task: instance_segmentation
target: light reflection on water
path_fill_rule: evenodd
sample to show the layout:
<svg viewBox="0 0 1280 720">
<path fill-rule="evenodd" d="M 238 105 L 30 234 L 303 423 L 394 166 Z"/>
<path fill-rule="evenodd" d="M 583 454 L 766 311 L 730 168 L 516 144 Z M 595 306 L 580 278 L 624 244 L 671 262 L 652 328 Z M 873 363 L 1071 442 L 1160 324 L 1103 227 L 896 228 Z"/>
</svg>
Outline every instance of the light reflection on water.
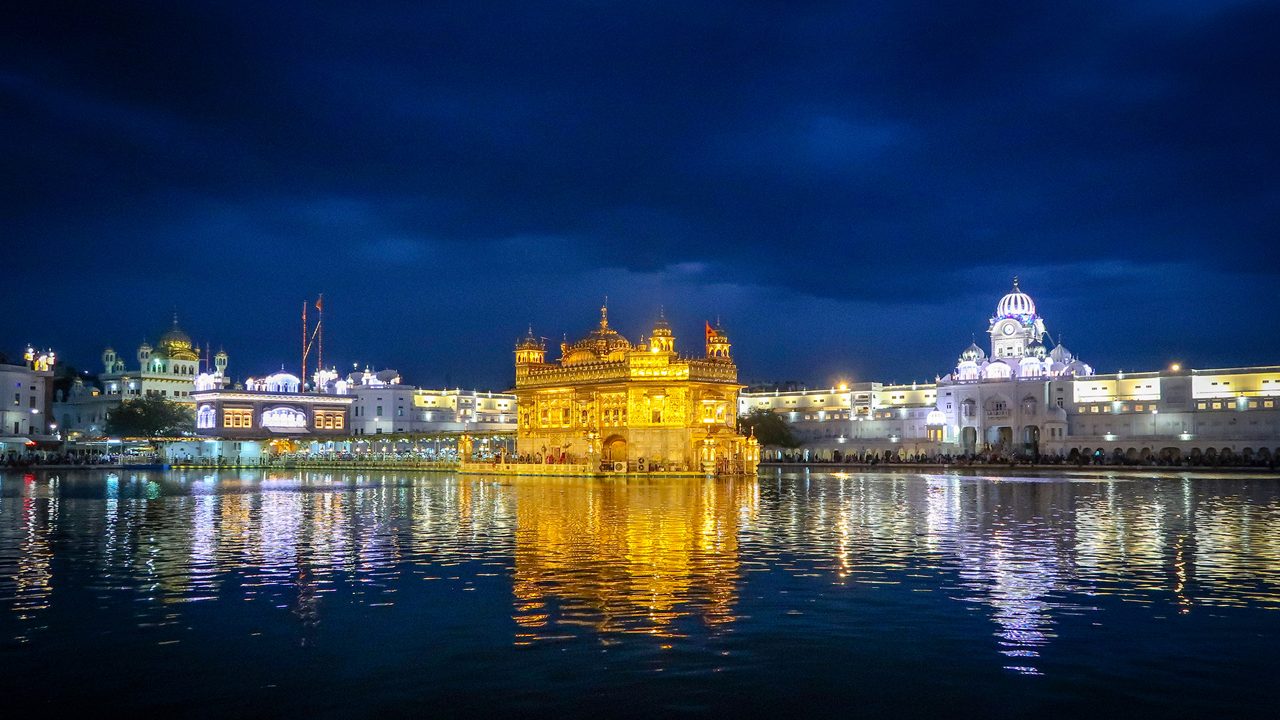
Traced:
<svg viewBox="0 0 1280 720">
<path fill-rule="evenodd" d="M 974 641 L 952 612 L 978 613 L 988 625 L 985 649 L 974 661 L 1016 675 L 1051 674 L 1063 624 L 1106 625 L 1111 607 L 1139 607 L 1152 623 L 1170 614 L 1190 615 L 1228 608 L 1261 614 L 1280 609 L 1280 481 L 1242 478 L 979 478 L 950 475 L 764 475 L 759 480 L 610 482 L 575 479 L 482 478 L 384 473 L 190 474 L 88 472 L 0 476 L 0 629 L 19 646 L 68 643 L 98 616 L 116 623 L 120 611 L 156 645 L 181 642 L 191 626 L 214 621 L 194 608 L 236 602 L 261 603 L 292 618 L 295 644 L 304 648 L 321 638 L 326 620 L 419 601 L 426 583 L 448 587 L 459 608 L 475 608 L 466 593 L 500 599 L 504 616 L 480 616 L 477 621 L 501 629 L 510 648 L 573 644 L 607 648 L 648 641 L 661 650 L 684 649 L 692 659 L 657 663 L 660 670 L 686 661 L 693 672 L 733 670 L 731 633 L 790 637 L 800 646 L 810 637 L 868 638 L 879 624 L 936 624 L 940 643 Z"/>
</svg>

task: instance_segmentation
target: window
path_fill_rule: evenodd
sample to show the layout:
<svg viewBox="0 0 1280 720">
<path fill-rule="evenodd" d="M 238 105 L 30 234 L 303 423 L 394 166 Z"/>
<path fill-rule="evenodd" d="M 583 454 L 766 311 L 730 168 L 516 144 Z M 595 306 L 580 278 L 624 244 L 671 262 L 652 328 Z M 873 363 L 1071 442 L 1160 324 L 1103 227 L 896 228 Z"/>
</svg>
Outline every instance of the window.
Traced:
<svg viewBox="0 0 1280 720">
<path fill-rule="evenodd" d="M 306 428 L 307 420 L 305 412 L 291 407 L 277 407 L 265 411 L 262 415 L 261 422 L 264 427 L 283 428 Z"/>
<path fill-rule="evenodd" d="M 375 415 L 376 417 L 380 417 L 383 413 L 383 409 L 382 405 L 377 405 Z"/>
</svg>

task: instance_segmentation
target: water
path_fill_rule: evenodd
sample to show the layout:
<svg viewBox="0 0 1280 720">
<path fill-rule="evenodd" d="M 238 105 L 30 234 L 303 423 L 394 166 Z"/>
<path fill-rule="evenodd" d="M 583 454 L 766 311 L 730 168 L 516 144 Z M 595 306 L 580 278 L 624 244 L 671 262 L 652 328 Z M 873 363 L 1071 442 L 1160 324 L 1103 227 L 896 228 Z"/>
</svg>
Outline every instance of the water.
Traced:
<svg viewBox="0 0 1280 720">
<path fill-rule="evenodd" d="M 1196 476 L 991 478 L 919 474 L 769 474 L 757 480 L 618 482 L 383 473 L 165 473 L 88 471 L 0 475 L 0 691 L 7 707 L 59 712 L 73 708 L 215 717 L 293 714 L 346 717 L 503 715 L 620 716 L 812 714 L 935 717 L 1095 716 L 1121 712 L 1173 717 L 1273 716 L 1280 696 L 1274 679 L 1280 648 L 1280 481 L 1266 478 Z"/>
</svg>

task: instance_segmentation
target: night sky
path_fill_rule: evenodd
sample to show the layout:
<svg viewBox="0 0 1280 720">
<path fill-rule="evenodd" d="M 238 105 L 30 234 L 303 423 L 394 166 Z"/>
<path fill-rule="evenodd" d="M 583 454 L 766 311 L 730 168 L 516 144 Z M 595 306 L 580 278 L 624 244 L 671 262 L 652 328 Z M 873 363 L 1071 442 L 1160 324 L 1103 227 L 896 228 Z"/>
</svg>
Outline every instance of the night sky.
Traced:
<svg viewBox="0 0 1280 720">
<path fill-rule="evenodd" d="M 1155 369 L 1176 359 L 1200 368 L 1280 362 L 1277 281 L 1280 277 L 1280 4 L 1273 2 L 978 2 L 744 3 L 579 2 L 551 5 L 468 1 L 425 3 L 29 3 L 5 15 L 0 76 L 0 146 L 3 158 L 0 348 L 13 355 L 26 342 L 53 347 L 75 366 L 97 371 L 104 344 L 127 354 L 168 327 L 174 308 L 196 341 L 227 349 L 236 378 L 297 365 L 300 302 L 326 293 L 326 360 L 399 368 L 408 383 L 503 389 L 511 383 L 511 346 L 528 324 L 555 343 L 590 331 L 607 294 L 615 327 L 637 342 L 665 305 L 681 350 L 701 352 L 703 321 L 721 317 L 746 381 L 931 380 L 979 333 L 1015 274 L 1037 302 L 1051 334 L 1100 371 Z"/>
</svg>

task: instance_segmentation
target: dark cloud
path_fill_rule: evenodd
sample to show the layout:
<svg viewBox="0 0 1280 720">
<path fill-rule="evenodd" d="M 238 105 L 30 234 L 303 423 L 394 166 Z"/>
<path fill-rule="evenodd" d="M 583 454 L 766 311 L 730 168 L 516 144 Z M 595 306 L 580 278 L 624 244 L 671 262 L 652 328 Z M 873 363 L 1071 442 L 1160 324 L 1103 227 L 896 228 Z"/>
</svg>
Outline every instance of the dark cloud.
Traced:
<svg viewBox="0 0 1280 720">
<path fill-rule="evenodd" d="M 193 332 L 227 346 L 241 374 L 292 360 L 296 305 L 323 289 L 331 308 L 330 356 L 401 367 L 413 382 L 507 383 L 510 340 L 530 321 L 546 334 L 584 332 L 606 293 L 632 336 L 643 332 L 662 303 L 695 343 L 701 319 L 720 313 L 731 324 L 746 373 L 753 377 L 928 377 L 944 371 L 1017 272 L 1074 349 L 1104 369 L 1163 362 L 1174 352 L 1202 365 L 1276 361 L 1280 340 L 1257 326 L 1259 309 L 1273 310 L 1277 272 L 1280 10 L 1274 3 L 915 3 L 873 3 L 379 3 L 351 4 L 38 3 L 6 22 L 0 78 L 0 145 L 6 159 L 4 254 L 15 308 L 0 328 L 5 343 L 54 343 L 80 365 L 94 365 L 100 344 L 130 345 L 180 307 Z"/>
</svg>

